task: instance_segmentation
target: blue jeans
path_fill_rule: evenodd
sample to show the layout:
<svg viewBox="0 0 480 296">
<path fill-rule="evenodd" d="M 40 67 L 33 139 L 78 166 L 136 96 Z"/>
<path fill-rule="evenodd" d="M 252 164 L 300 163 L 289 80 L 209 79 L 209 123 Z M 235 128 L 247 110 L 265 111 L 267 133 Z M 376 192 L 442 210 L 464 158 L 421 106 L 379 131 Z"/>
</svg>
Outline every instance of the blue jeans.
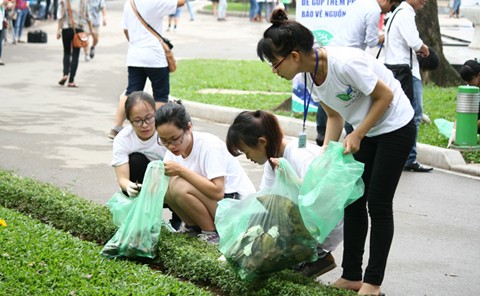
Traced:
<svg viewBox="0 0 480 296">
<path fill-rule="evenodd" d="M 155 102 L 168 102 L 168 98 L 170 89 L 169 78 L 169 71 L 168 67 L 158 68 L 138 67 L 128 66 L 128 85 L 126 90 L 125 95 L 128 95 L 133 92 L 143 90 L 145 86 L 147 78 L 151 81 L 152 87 L 153 95 Z"/>
<path fill-rule="evenodd" d="M 14 40 L 19 40 L 22 34 L 22 31 L 25 24 L 26 18 L 28 14 L 29 10 L 27 9 L 23 9 L 25 10 L 17 10 L 17 18 L 15 22 L 14 29 Z"/>
<path fill-rule="evenodd" d="M 190 5 L 190 0 L 187 0 L 186 3 L 190 16 L 190 20 L 193 21 L 195 18 L 195 13 L 193 8 L 191 4 Z"/>
<path fill-rule="evenodd" d="M 255 17 L 257 14 L 258 9 L 258 5 L 257 0 L 250 0 L 250 6 L 249 15 L 250 21 L 253 21 Z"/>
<path fill-rule="evenodd" d="M 422 96 L 423 90 L 422 81 L 414 76 L 413 78 L 413 86 L 414 94 L 413 99 L 411 103 L 414 110 L 414 120 L 416 127 L 415 142 L 410 153 L 406 164 L 409 165 L 415 163 L 417 158 L 416 144 L 418 135 L 418 132 L 422 118 L 423 114 L 423 107 Z"/>
<path fill-rule="evenodd" d="M 218 9 L 218 19 L 225 19 L 226 17 L 227 5 L 227 0 L 219 0 Z"/>
</svg>

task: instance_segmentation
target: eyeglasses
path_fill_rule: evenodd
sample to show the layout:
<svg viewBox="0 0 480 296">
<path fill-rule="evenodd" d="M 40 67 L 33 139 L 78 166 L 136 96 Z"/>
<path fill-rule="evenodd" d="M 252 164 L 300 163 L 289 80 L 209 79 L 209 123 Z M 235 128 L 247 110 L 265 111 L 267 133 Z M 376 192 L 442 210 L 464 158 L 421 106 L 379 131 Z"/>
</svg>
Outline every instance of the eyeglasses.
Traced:
<svg viewBox="0 0 480 296">
<path fill-rule="evenodd" d="M 270 67 L 271 65 L 273 71 L 275 72 L 279 71 L 277 70 L 278 68 L 282 63 L 289 55 L 288 55 L 284 57 L 279 61 L 279 62 L 274 65 L 270 64 Z"/>
<path fill-rule="evenodd" d="M 153 115 L 152 117 L 148 117 L 142 120 L 132 120 L 131 122 L 133 126 L 137 127 L 141 127 L 145 122 L 148 125 L 153 123 L 155 122 L 155 118 Z"/>
<path fill-rule="evenodd" d="M 162 140 L 158 135 L 157 137 L 157 143 L 162 146 L 168 147 L 170 145 L 177 146 L 183 143 L 184 137 L 186 132 L 185 129 L 181 136 L 177 138 L 172 140 L 173 141 L 166 141 Z"/>
</svg>

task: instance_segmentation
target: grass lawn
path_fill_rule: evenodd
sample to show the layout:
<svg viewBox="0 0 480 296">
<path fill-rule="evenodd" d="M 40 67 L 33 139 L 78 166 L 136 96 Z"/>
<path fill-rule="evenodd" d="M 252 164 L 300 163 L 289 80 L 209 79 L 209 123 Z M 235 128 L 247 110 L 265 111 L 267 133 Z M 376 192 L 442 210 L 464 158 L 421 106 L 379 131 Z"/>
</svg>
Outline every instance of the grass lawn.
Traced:
<svg viewBox="0 0 480 296">
<path fill-rule="evenodd" d="M 263 63 L 259 61 L 233 60 L 216 60 L 197 59 L 193 60 L 178 60 L 178 69 L 171 77 L 171 94 L 175 97 L 208 104 L 232 107 L 247 110 L 254 110 L 259 109 L 272 111 L 283 102 L 290 97 L 291 87 L 291 82 L 274 75 L 267 63 Z M 456 117 L 456 101 L 457 91 L 456 87 L 442 88 L 430 84 L 424 86 L 423 102 L 424 106 L 424 113 L 430 116 L 432 124 L 422 124 L 419 133 L 418 142 L 440 147 L 447 147 L 448 139 L 439 132 L 433 121 L 437 118 L 443 118 L 450 121 L 454 121 Z M 239 94 L 229 93 L 201 93 L 206 89 L 217 89 L 280 93 L 284 94 L 243 93 Z M 480 163 L 480 151 L 475 152 L 461 152 L 467 162 Z M 302 119 L 303 114 L 287 111 L 275 111 L 277 115 L 291 116 Z M 315 122 L 315 114 L 308 114 L 308 120 Z"/>
<path fill-rule="evenodd" d="M 91 242 L 83 241 L 65 232 L 53 228 L 37 220 L 28 217 L 13 210 L 7 209 L 0 206 L 0 218 L 6 221 L 7 226 L 0 226 L 0 295 L 170 295 L 212 295 L 212 294 L 188 282 L 183 282 L 173 277 L 164 275 L 151 269 L 147 266 L 128 261 L 106 259 L 100 256 L 101 246 Z"/>
</svg>

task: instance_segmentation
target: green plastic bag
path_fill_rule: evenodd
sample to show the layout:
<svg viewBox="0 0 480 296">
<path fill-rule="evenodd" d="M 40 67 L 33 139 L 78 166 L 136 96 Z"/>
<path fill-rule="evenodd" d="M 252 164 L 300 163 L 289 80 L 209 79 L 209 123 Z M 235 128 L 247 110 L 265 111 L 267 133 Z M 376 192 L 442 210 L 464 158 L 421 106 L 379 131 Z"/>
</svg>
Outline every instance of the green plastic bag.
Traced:
<svg viewBox="0 0 480 296">
<path fill-rule="evenodd" d="M 330 141 L 327 149 L 324 154 L 315 158 L 308 168 L 298 196 L 300 210 L 305 225 L 310 233 L 319 243 L 323 243 L 325 239 L 335 227 L 344 218 L 344 209 L 363 195 L 365 186 L 361 177 L 364 170 L 364 164 L 359 162 L 354 159 L 352 154 L 343 154 L 344 149 L 342 143 L 334 142 Z"/>
<path fill-rule="evenodd" d="M 137 199 L 130 197 L 126 196 L 122 191 L 117 192 L 107 201 L 106 205 L 112 215 L 113 223 L 119 228 L 125 220 L 126 217 Z"/>
<path fill-rule="evenodd" d="M 140 192 L 114 236 L 110 239 L 101 251 L 102 255 L 110 258 L 121 257 L 128 257 L 132 258 L 139 257 L 155 258 L 162 223 L 163 203 L 165 194 L 168 187 L 169 177 L 164 174 L 164 166 L 161 160 L 150 162 L 147 168 Z"/>
<path fill-rule="evenodd" d="M 288 162 L 284 159 L 280 159 L 279 167 L 275 171 L 276 175 L 274 186 L 252 194 L 241 200 L 224 199 L 218 203 L 215 220 L 215 225 L 220 237 L 220 243 L 219 248 L 227 261 L 242 279 L 250 280 L 266 276 L 270 274 L 306 261 L 313 261 L 317 259 L 316 242 L 311 236 L 305 227 L 298 206 L 298 194 L 301 184 L 301 180 Z"/>
<path fill-rule="evenodd" d="M 454 127 L 454 123 L 442 118 L 438 118 L 434 120 L 434 122 L 438 129 L 440 133 L 449 139 L 452 133 L 452 131 Z"/>
</svg>

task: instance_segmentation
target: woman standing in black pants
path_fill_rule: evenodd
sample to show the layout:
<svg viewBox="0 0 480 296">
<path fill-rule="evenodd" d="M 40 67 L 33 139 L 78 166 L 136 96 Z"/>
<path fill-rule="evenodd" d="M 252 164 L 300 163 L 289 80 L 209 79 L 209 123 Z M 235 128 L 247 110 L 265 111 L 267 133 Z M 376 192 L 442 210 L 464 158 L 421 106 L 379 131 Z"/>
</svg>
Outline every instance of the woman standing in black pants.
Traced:
<svg viewBox="0 0 480 296">
<path fill-rule="evenodd" d="M 330 141 L 339 141 L 345 120 L 351 124 L 355 129 L 343 139 L 344 153 L 352 153 L 355 159 L 365 164 L 365 168 L 362 178 L 365 184 L 365 192 L 363 196 L 345 209 L 344 226 L 344 249 L 342 266 L 343 270 L 342 277 L 335 282 L 333 286 L 358 291 L 358 295 L 380 295 L 380 287 L 383 281 L 388 255 L 394 232 L 393 209 L 393 197 L 409 153 L 414 143 L 416 127 L 413 121 L 414 111 L 400 84 L 386 67 L 372 56 L 359 49 L 344 47 L 314 47 L 314 37 L 310 30 L 298 22 L 289 21 L 284 10 L 278 9 L 273 12 L 270 20 L 272 24 L 265 32 L 257 47 L 257 53 L 261 60 L 271 63 L 272 72 L 288 80 L 292 80 L 298 74 L 303 75 L 306 87 L 321 104 L 328 116 L 324 144 L 326 148 Z M 369 224 L 369 216 L 371 222 L 369 259 L 365 271 L 362 270 L 362 261 Z M 305 102 L 311 98 L 305 93 Z"/>
<path fill-rule="evenodd" d="M 74 32 L 83 32 L 85 27 L 88 26 L 91 31 L 92 26 L 88 15 L 87 2 L 84 0 L 60 0 L 60 8 L 61 16 L 58 20 L 57 39 L 62 38 L 64 51 L 63 60 L 63 75 L 61 79 L 58 83 L 63 86 L 68 81 L 68 87 L 77 87 L 74 81 L 77 70 L 80 51 L 80 48 L 73 48 L 73 42 Z M 72 20 L 75 27 L 72 26 Z"/>
</svg>

